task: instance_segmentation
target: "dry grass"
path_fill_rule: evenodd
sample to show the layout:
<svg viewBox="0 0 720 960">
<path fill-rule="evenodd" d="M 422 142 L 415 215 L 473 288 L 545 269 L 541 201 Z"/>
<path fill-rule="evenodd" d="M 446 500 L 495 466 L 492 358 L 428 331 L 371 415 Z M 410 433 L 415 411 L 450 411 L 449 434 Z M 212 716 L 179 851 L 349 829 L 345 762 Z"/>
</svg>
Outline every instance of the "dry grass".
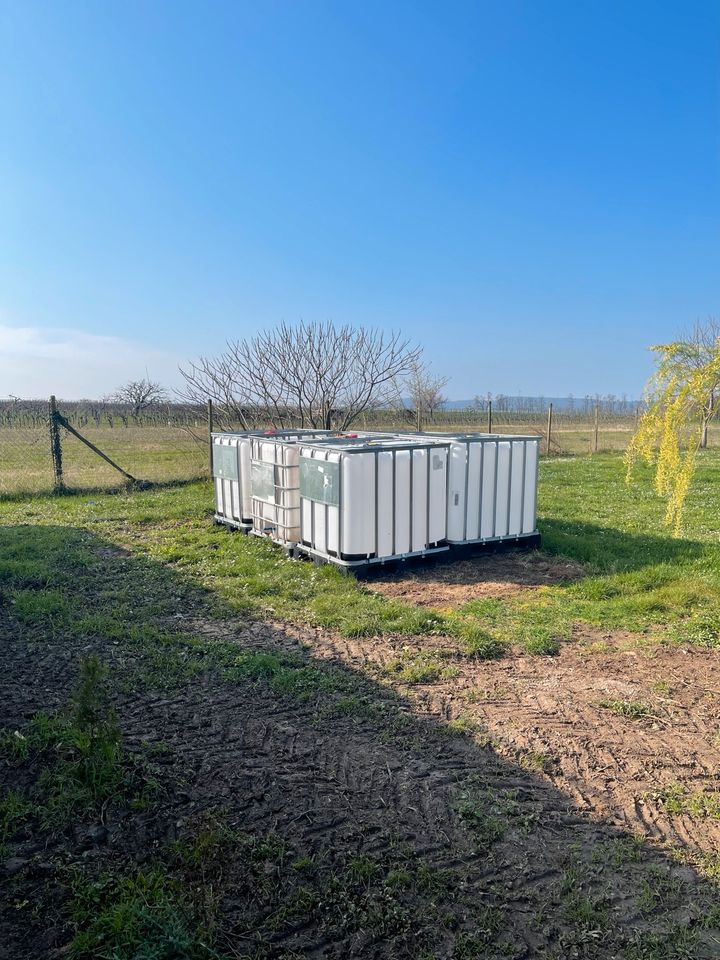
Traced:
<svg viewBox="0 0 720 960">
<path fill-rule="evenodd" d="M 201 428 L 191 432 L 179 426 L 144 426 L 116 427 L 87 425 L 82 431 L 85 436 L 125 470 L 138 479 L 159 482 L 192 479 L 207 473 L 207 449 Z M 47 428 L 42 427 L 0 428 L 0 496 L 47 492 L 52 488 L 53 476 Z M 111 488 L 123 486 L 124 478 L 77 439 L 61 430 L 64 478 L 67 487 L 77 489 Z"/>
</svg>

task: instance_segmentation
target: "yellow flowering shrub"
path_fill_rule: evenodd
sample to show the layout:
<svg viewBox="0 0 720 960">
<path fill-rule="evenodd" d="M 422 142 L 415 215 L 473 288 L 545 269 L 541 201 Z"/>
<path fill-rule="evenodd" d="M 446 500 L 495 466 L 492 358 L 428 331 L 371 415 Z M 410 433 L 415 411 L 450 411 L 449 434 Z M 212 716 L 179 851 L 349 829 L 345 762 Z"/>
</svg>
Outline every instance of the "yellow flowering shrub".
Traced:
<svg viewBox="0 0 720 960">
<path fill-rule="evenodd" d="M 626 451 L 627 481 L 631 480 L 635 464 L 640 460 L 655 467 L 654 483 L 656 491 L 667 503 L 665 523 L 673 527 L 676 537 L 681 534 L 683 509 L 694 473 L 701 436 L 701 414 L 710 395 L 717 390 L 720 382 L 720 344 L 711 359 L 701 366 L 690 368 L 686 362 L 687 351 L 685 342 L 674 343 L 652 347 L 657 356 L 657 367 L 645 390 L 646 410 Z"/>
</svg>

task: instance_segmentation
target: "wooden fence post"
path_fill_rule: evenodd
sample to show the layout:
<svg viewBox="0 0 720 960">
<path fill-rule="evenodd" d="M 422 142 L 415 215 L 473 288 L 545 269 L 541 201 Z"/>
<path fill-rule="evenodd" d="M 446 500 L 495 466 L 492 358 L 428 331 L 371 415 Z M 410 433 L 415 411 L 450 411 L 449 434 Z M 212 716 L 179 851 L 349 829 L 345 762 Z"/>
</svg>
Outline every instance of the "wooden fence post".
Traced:
<svg viewBox="0 0 720 960">
<path fill-rule="evenodd" d="M 208 452 L 209 460 L 209 471 L 211 478 L 213 474 L 213 444 L 212 440 L 213 426 L 213 404 L 211 399 L 208 399 L 207 403 L 208 417 L 208 434 L 209 454 Z"/>
<path fill-rule="evenodd" d="M 594 424 L 594 452 L 597 453 L 599 448 L 599 404 L 596 403 L 595 407 Z"/>
<path fill-rule="evenodd" d="M 551 436 L 552 428 L 553 406 L 552 402 L 550 402 L 548 410 L 547 431 L 546 454 L 549 455 L 551 450 Z"/>
<path fill-rule="evenodd" d="M 488 426 L 487 430 L 488 434 L 492 433 L 492 401 L 488 399 Z"/>
<path fill-rule="evenodd" d="M 54 394 L 49 401 L 49 425 L 50 449 L 54 475 L 54 488 L 57 493 L 64 489 L 64 485 L 62 465 L 62 448 L 58 423 L 58 416 L 56 400 Z"/>
</svg>

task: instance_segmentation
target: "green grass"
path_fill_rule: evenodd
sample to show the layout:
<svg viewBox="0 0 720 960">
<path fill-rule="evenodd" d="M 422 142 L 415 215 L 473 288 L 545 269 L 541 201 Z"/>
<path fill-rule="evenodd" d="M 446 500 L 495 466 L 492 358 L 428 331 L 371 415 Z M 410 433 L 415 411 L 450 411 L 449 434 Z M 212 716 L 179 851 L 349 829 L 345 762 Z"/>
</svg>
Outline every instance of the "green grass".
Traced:
<svg viewBox="0 0 720 960">
<path fill-rule="evenodd" d="M 15 790 L 6 790 L 0 797 L 0 861 L 6 858 L 8 853 L 7 843 L 27 820 L 28 821 L 34 812 L 34 807 L 21 793 Z"/>
<path fill-rule="evenodd" d="M 676 906 L 682 897 L 685 890 L 685 883 L 669 869 L 651 866 L 646 871 L 640 883 L 639 894 L 637 900 L 640 910 L 648 915 L 660 909 L 667 910 Z"/>
<path fill-rule="evenodd" d="M 296 698 L 301 701 L 313 699 L 322 694 L 353 689 L 348 677 L 340 671 L 307 665 L 305 661 L 299 657 L 262 651 L 246 651 L 235 657 L 234 664 L 225 671 L 227 677 L 245 677 L 266 682 L 275 692 Z"/>
<path fill-rule="evenodd" d="M 315 623 L 350 637 L 394 634 L 410 636 L 443 635 L 454 640 L 459 656 L 498 657 L 512 645 L 532 654 L 552 655 L 571 639 L 574 623 L 653 633 L 670 641 L 712 646 L 720 634 L 720 519 L 720 454 L 702 454 L 687 513 L 686 539 L 673 539 L 662 526 L 663 504 L 653 495 L 647 473 L 632 486 L 625 485 L 621 459 L 610 455 L 542 463 L 539 522 L 545 550 L 585 563 L 586 575 L 578 581 L 549 586 L 510 598 L 474 600 L 454 611 L 424 609 L 377 595 L 337 570 L 289 560 L 269 542 L 228 533 L 210 523 L 212 488 L 205 482 L 164 489 L 89 496 L 45 497 L 0 503 L 0 586 L 14 614 L 25 624 L 134 643 L 141 647 L 171 651 L 180 632 L 160 569 L 175 569 L 183 576 L 177 588 L 181 596 L 194 586 L 208 591 L 206 604 L 197 614 L 212 617 L 222 609 L 231 614 Z M 98 559 L 89 530 L 130 551 L 132 566 L 118 555 Z M 83 584 L 93 579 L 99 562 L 110 572 L 93 604 L 83 602 Z M 196 657 L 188 656 L 184 665 L 167 652 L 182 676 L 203 667 Z M 168 675 L 168 664 L 159 660 L 156 675 Z"/>
<path fill-rule="evenodd" d="M 206 941 L 206 933 L 193 922 L 192 913 L 185 900 L 183 888 L 160 869 L 149 869 L 122 876 L 108 875 L 94 881 L 79 873 L 72 888 L 73 899 L 72 914 L 77 931 L 70 948 L 70 957 L 105 956 L 118 960 L 170 960 L 176 956 L 187 960 L 212 960 L 219 956 Z"/>
<path fill-rule="evenodd" d="M 442 654 L 421 653 L 405 653 L 384 665 L 381 672 L 399 682 L 410 685 L 432 683 L 440 679 L 444 680 L 449 679 L 457 675 L 457 668 L 444 662 Z"/>
<path fill-rule="evenodd" d="M 642 862 L 645 841 L 644 837 L 637 835 L 624 835 L 602 843 L 597 844 L 592 853 L 592 863 L 607 863 L 617 868 Z"/>
<path fill-rule="evenodd" d="M 626 956 L 627 960 L 695 960 L 698 956 L 696 951 L 697 933 L 686 925 L 682 924 L 675 927 L 668 933 L 644 933 L 637 936 L 634 941 L 628 946 Z"/>
<path fill-rule="evenodd" d="M 496 843 L 502 840 L 511 829 L 519 830 L 523 833 L 530 832 L 535 822 L 534 813 L 528 811 L 518 800 L 514 790 L 494 791 L 488 790 L 480 780 L 471 779 L 459 795 L 456 808 L 459 817 L 475 841 L 479 850 L 487 851 Z"/>
<path fill-rule="evenodd" d="M 108 803 L 124 803 L 139 806 L 148 800 L 153 784 L 139 776 L 139 764 L 124 757 L 117 718 L 108 701 L 107 670 L 96 657 L 91 656 L 81 661 L 79 681 L 65 710 L 57 714 L 35 713 L 25 731 L 0 731 L 0 755 L 11 765 L 18 766 L 32 761 L 39 770 L 36 782 L 27 796 L 10 790 L 0 801 L 0 848 L 4 848 L 7 842 L 22 823 L 32 818 L 44 828 L 52 830 L 64 827 L 76 817 L 97 813 Z"/>
<path fill-rule="evenodd" d="M 644 703 L 637 701 L 632 701 L 620 699 L 603 699 L 599 704 L 601 707 L 609 710 L 621 716 L 631 719 L 640 719 L 652 715 L 652 711 L 651 707 Z"/>
<path fill-rule="evenodd" d="M 106 957 L 118 960 L 206 960 L 241 956 L 256 958 L 274 956 L 272 944 L 299 924 L 313 923 L 329 938 L 339 939 L 350 933 L 397 945 L 397 956 L 416 955 L 409 946 L 416 938 L 432 943 L 435 926 L 457 927 L 452 873 L 434 868 L 398 848 L 377 856 L 362 852 L 332 859 L 308 856 L 273 834 L 251 836 L 228 826 L 216 811 L 210 811 L 194 830 L 140 868 L 93 873 L 75 868 L 69 872 L 69 915 L 74 931 L 70 957 Z M 470 951 L 471 945 L 490 944 L 505 926 L 505 918 L 498 908 L 483 906 L 475 912 L 472 936 L 458 931 L 454 956 L 484 956 Z M 221 930 L 222 908 L 226 897 L 242 909 L 233 930 Z M 237 930 L 243 930 L 243 953 L 237 954 Z M 276 955 L 295 959 L 295 952 Z"/>
<path fill-rule="evenodd" d="M 172 686 L 207 670 L 290 701 L 317 706 L 315 716 L 377 719 L 380 741 L 414 722 L 396 703 L 380 703 L 368 693 L 361 675 L 305 654 L 253 648 L 243 631 L 253 619 L 269 617 L 330 628 L 348 637 L 413 636 L 413 652 L 402 654 L 379 671 L 372 663 L 365 672 L 402 684 L 428 684 L 452 678 L 465 661 L 495 658 L 511 650 L 537 655 L 561 655 L 577 623 L 650 632 L 661 641 L 714 646 L 720 606 L 719 488 L 720 455 L 702 455 L 693 503 L 688 511 L 686 539 L 674 540 L 660 525 L 663 509 L 647 485 L 625 486 L 621 461 L 612 455 L 541 464 L 540 524 L 546 551 L 584 563 L 584 578 L 503 598 L 472 601 L 453 611 L 423 609 L 380 596 L 333 568 L 290 561 L 270 543 L 229 533 L 211 523 L 211 486 L 206 482 L 155 490 L 0 501 L 0 602 L 26 643 L 41 654 L 48 636 L 67 638 L 68 648 L 104 651 L 117 684 Z M 242 868 L 227 881 L 258 905 L 258 937 L 270 937 L 309 916 L 326 931 L 369 930 L 379 939 L 406 935 L 420 920 L 400 893 L 423 894 L 423 907 L 438 927 L 449 921 L 436 904 L 449 902 L 443 879 L 415 860 L 381 861 L 358 849 L 346 861 L 323 865 L 273 836 L 250 838 L 214 827 L 186 840 L 158 860 L 117 873 L 84 871 L 72 884 L 74 954 L 141 960 L 178 956 L 201 960 L 222 954 L 213 934 L 225 849 Z M 0 845 L 37 820 L 56 824 L 81 811 L 95 811 L 112 795 L 131 805 L 138 792 L 122 753 L 117 722 L 97 692 L 103 685 L 102 669 L 92 663 L 67 710 L 58 715 L 36 714 L 24 729 L 0 734 L 0 749 L 8 764 L 44 764 L 35 796 L 17 792 L 0 797 Z M 479 780 L 459 785 L 456 814 L 480 856 L 500 857 L 507 844 L 528 836 L 541 814 L 515 791 L 492 791 Z M 587 942 L 605 934 L 607 918 L 602 892 L 567 871 L 557 908 Z M 501 926 L 502 910 L 483 904 L 454 939 L 456 957 L 482 957 Z M 658 799 L 669 812 L 719 817 L 718 797 L 667 789 Z M 682 934 L 653 932 L 637 939 L 627 957 L 684 956 Z M 622 841 L 597 853 L 596 868 L 630 869 L 640 860 L 636 843 Z M 653 914 L 663 909 L 672 892 L 652 877 L 637 891 L 641 909 Z M 647 715 L 648 705 L 618 699 L 604 705 L 630 720 Z M 451 733 L 481 735 L 473 723 L 461 715 L 447 725 Z M 520 764 L 538 772 L 549 762 L 544 753 L 529 751 Z"/>
<path fill-rule="evenodd" d="M 93 874 L 76 868 L 70 871 L 69 886 L 71 895 L 69 912 L 75 933 L 70 949 L 71 957 L 110 957 L 114 960 L 215 960 L 224 955 L 214 948 L 215 928 L 223 891 L 230 884 L 224 876 L 234 858 L 238 856 L 243 875 L 231 881 L 236 888 L 248 884 L 262 891 L 268 884 L 263 879 L 267 866 L 282 867 L 286 852 L 284 843 L 272 834 L 250 837 L 230 828 L 222 818 L 211 811 L 200 817 L 193 832 L 170 845 L 162 858 L 156 857 L 141 868 Z"/>
<path fill-rule="evenodd" d="M 714 792 L 692 791 L 680 784 L 676 783 L 669 785 L 654 793 L 654 797 L 668 813 L 674 815 L 687 814 L 696 818 L 707 818 L 720 821 L 720 792 Z"/>
<path fill-rule="evenodd" d="M 207 471 L 207 452 L 193 437 L 203 435 L 203 427 L 193 428 L 192 433 L 182 426 L 130 424 L 126 429 L 117 418 L 113 427 L 106 423 L 97 426 L 91 421 L 80 428 L 81 432 L 112 459 L 136 478 L 155 482 L 178 481 L 202 476 Z M 34 427 L 0 428 L 0 497 L 51 491 L 53 484 L 53 468 L 50 454 L 47 424 Z M 65 484 L 71 488 L 85 489 L 122 487 L 126 481 L 122 476 L 74 437 L 61 430 Z"/>
<path fill-rule="evenodd" d="M 594 893 L 590 890 L 583 872 L 573 867 L 565 871 L 560 883 L 559 898 L 561 906 L 561 913 L 574 930 L 580 935 L 578 939 L 585 940 L 588 935 L 600 936 L 607 928 L 609 920 L 605 897 Z"/>
</svg>

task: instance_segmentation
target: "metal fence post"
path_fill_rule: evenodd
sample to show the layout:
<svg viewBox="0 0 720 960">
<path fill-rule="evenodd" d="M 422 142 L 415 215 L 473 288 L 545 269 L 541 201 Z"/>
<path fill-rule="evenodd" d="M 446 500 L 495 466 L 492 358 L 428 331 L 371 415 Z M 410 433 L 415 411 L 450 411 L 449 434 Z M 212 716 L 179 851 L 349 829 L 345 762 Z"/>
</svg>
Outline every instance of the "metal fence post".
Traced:
<svg viewBox="0 0 720 960">
<path fill-rule="evenodd" d="M 492 401 L 488 399 L 488 426 L 487 431 L 489 434 L 492 433 Z"/>
<path fill-rule="evenodd" d="M 54 488 L 57 493 L 64 489 L 64 485 L 62 463 L 62 448 L 59 429 L 56 399 L 54 395 L 49 399 L 49 422 L 50 450 L 53 467 L 54 479 Z"/>
<path fill-rule="evenodd" d="M 548 408 L 547 431 L 546 454 L 550 455 L 551 445 L 552 419 L 553 415 L 553 405 L 551 401 Z"/>
<path fill-rule="evenodd" d="M 209 473 L 212 478 L 213 472 L 213 444 L 212 440 L 213 426 L 213 404 L 211 399 L 208 399 L 207 403 L 208 421 L 208 446 L 209 468 Z"/>
</svg>

